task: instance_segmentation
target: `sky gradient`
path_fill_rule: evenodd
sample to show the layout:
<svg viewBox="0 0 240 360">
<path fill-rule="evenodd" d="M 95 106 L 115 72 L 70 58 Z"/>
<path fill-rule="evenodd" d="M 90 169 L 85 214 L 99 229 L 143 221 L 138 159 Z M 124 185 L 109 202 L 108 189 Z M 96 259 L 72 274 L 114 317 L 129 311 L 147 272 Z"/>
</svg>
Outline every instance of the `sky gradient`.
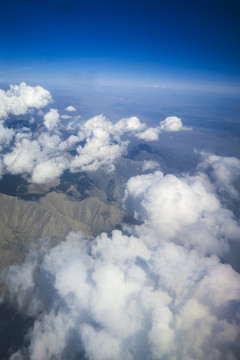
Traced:
<svg viewBox="0 0 240 360">
<path fill-rule="evenodd" d="M 199 2 L 185 1 L 181 2 L 176 0 L 167 2 L 154 0 L 146 1 L 96 1 L 76 0 L 64 1 L 60 0 L 42 1 L 18 1 L 14 0 L 1 4 L 0 37 L 1 41 L 0 60 L 0 81 L 4 82 L 8 79 L 24 80 L 28 77 L 37 81 L 44 77 L 53 81 L 60 77 L 66 76 L 68 80 L 103 81 L 116 81 L 130 79 L 146 83 L 150 81 L 213 81 L 238 84 L 240 75 L 240 50 L 239 46 L 240 34 L 240 25 L 238 20 L 239 6 L 237 1 L 203 1 Z"/>
</svg>

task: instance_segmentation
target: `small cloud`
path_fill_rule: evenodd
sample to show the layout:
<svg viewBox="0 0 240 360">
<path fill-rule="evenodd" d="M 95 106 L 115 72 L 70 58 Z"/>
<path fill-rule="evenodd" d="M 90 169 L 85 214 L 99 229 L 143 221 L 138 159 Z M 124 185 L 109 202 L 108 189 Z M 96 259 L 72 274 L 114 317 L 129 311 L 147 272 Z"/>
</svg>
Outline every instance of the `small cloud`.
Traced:
<svg viewBox="0 0 240 360">
<path fill-rule="evenodd" d="M 65 115 L 61 115 L 61 118 L 64 119 L 71 119 L 72 117 L 73 116 Z"/>
<path fill-rule="evenodd" d="M 160 122 L 160 124 L 159 128 L 161 131 L 172 132 L 176 132 L 182 130 L 191 130 L 191 128 L 185 127 L 183 125 L 181 119 L 176 116 L 172 116 L 168 117 L 163 121 Z"/>
<path fill-rule="evenodd" d="M 145 141 L 157 141 L 159 138 L 160 131 L 158 127 L 154 128 L 151 127 L 142 132 L 135 134 L 136 137 Z"/>
<path fill-rule="evenodd" d="M 156 170 L 156 169 L 160 167 L 159 163 L 155 161 L 149 160 L 144 160 L 142 164 L 142 171 Z"/>
<path fill-rule="evenodd" d="M 191 130 L 191 128 L 183 126 L 181 119 L 175 116 L 171 116 L 160 122 L 159 126 L 155 127 L 156 128 L 150 127 L 145 130 L 145 131 L 141 132 L 137 132 L 135 135 L 136 137 L 146 141 L 156 141 L 159 139 L 159 135 L 163 132 L 177 132 L 183 130 Z"/>
<path fill-rule="evenodd" d="M 57 109 L 50 109 L 50 110 L 46 115 L 45 113 L 44 120 L 44 124 L 46 128 L 50 131 L 57 127 L 57 126 L 59 122 L 59 114 Z"/>
<path fill-rule="evenodd" d="M 65 111 L 72 112 L 76 111 L 76 108 L 72 106 L 67 106 L 65 109 Z"/>
</svg>

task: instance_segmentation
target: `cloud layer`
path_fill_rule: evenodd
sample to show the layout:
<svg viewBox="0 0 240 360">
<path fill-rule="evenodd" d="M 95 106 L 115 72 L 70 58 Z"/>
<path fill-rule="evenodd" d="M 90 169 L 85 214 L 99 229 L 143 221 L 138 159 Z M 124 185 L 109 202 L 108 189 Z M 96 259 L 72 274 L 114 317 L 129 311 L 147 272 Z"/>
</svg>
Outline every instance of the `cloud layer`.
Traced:
<svg viewBox="0 0 240 360">
<path fill-rule="evenodd" d="M 232 211 L 228 207 L 227 198 L 239 199 L 239 189 L 237 184 L 240 174 L 239 159 L 202 153 L 195 174 L 165 174 L 159 170 L 159 164 L 153 161 L 143 162 L 141 171 L 154 172 L 132 177 L 126 182 L 124 203 L 126 214 L 136 217 L 137 225 L 123 225 L 122 231 L 116 230 L 109 234 L 103 233 L 94 239 L 85 239 L 81 233 L 70 233 L 63 242 L 51 247 L 49 240 L 42 240 L 40 246 L 32 247 L 23 265 L 13 265 L 4 271 L 2 278 L 7 287 L 6 299 L 17 309 L 33 317 L 33 322 L 26 336 L 26 345 L 10 356 L 12 360 L 46 360 L 56 358 L 60 359 L 119 360 L 151 359 L 172 360 L 237 360 L 240 355 L 240 276 L 230 264 L 224 263 L 224 257 L 239 245 L 240 226 Z M 78 116 L 73 117 L 65 128 L 61 123 L 61 115 L 57 109 L 52 108 L 43 113 L 37 130 L 32 131 L 31 126 L 18 129 L 9 129 L 4 122 L 7 115 L 27 112 L 31 107 L 40 108 L 46 99 L 51 100 L 42 89 L 32 90 L 24 83 L 9 90 L 12 95 L 3 92 L 2 98 L 12 97 L 11 103 L 18 103 L 27 90 L 38 96 L 41 101 L 33 100 L 23 107 L 5 106 L 1 116 L 1 151 L 0 169 L 2 173 L 27 174 L 30 180 L 37 183 L 47 183 L 57 178 L 67 169 L 71 171 L 97 171 L 100 167 L 107 171 L 112 171 L 116 160 L 126 153 L 129 141 L 128 135 L 148 141 L 156 141 L 162 132 L 186 130 L 178 117 L 169 117 L 154 128 L 149 128 L 136 117 L 124 118 L 113 124 L 101 114 L 81 123 Z"/>
<path fill-rule="evenodd" d="M 126 184 L 125 206 L 131 203 L 135 216 L 142 224 L 129 227 L 124 231 L 114 230 L 111 235 L 103 233 L 94 240 L 85 239 L 80 233 L 70 233 L 63 242 L 50 249 L 47 241 L 43 241 L 40 251 L 32 248 L 24 265 L 11 266 L 4 274 L 4 280 L 8 287 L 8 295 L 17 308 L 35 317 L 35 321 L 28 335 L 29 345 L 12 355 L 11 359 L 30 359 L 34 360 L 71 357 L 80 358 L 84 353 L 89 360 L 177 359 L 200 360 L 224 359 L 238 360 L 240 353 L 239 301 L 240 295 L 240 276 L 230 265 L 220 262 L 226 251 L 231 251 L 231 242 L 239 242 L 240 227 L 231 211 L 222 204 L 215 184 L 203 171 L 193 175 L 176 176 L 158 171 L 151 174 L 133 177 Z"/>
<path fill-rule="evenodd" d="M 9 114 L 20 115 L 27 114 L 30 109 L 38 109 L 47 105 L 52 101 L 51 94 L 40 86 L 34 87 L 22 83 L 18 85 L 11 85 L 8 91 L 1 90 L 0 99 L 2 106 L 0 116 L 0 125 L 1 133 L 0 137 L 1 165 L 1 173 L 22 174 L 28 175 L 29 181 L 40 183 L 45 183 L 53 181 L 67 169 L 73 172 L 84 171 L 97 171 L 100 167 L 113 172 L 115 161 L 127 152 L 128 141 L 125 135 L 130 135 L 148 141 L 154 141 L 158 139 L 160 133 L 164 131 L 179 131 L 185 129 L 182 125 L 181 119 L 175 117 L 169 117 L 163 121 L 155 128 L 149 128 L 136 117 L 125 118 L 113 123 L 100 114 L 84 122 L 79 120 L 79 116 L 71 117 L 67 115 L 61 115 L 57 109 L 51 108 L 45 114 L 42 110 L 42 123 L 37 122 L 32 115 L 28 126 L 13 130 L 4 125 L 4 120 Z M 67 120 L 71 118 L 67 126 L 62 126 L 60 118 Z M 69 112 L 77 111 L 73 106 L 69 106 L 64 109 Z M 38 127 L 33 132 L 31 125 L 36 123 Z M 75 156 L 70 155 L 72 151 L 76 152 Z"/>
</svg>

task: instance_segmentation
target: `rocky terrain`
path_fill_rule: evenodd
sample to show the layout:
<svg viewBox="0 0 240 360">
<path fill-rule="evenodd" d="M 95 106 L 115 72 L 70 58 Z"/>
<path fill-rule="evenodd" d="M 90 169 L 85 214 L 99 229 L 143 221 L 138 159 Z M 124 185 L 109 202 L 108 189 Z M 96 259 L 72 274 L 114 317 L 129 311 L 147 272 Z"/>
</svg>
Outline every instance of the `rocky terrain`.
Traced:
<svg viewBox="0 0 240 360">
<path fill-rule="evenodd" d="M 110 231 L 122 222 L 123 212 L 115 202 L 110 203 L 105 200 L 105 196 L 95 188 L 90 191 L 84 196 L 80 193 L 75 185 L 71 185 L 66 189 L 66 193 L 54 190 L 42 194 L 43 189 L 30 185 L 29 190 L 34 192 L 34 194 L 29 193 L 27 197 L 0 193 L 0 270 L 14 263 L 19 263 L 23 261 L 29 246 L 31 242 L 35 242 L 44 237 L 49 237 L 54 241 L 59 241 L 65 237 L 70 231 L 81 231 L 88 237 L 95 236 L 103 231 Z"/>
</svg>

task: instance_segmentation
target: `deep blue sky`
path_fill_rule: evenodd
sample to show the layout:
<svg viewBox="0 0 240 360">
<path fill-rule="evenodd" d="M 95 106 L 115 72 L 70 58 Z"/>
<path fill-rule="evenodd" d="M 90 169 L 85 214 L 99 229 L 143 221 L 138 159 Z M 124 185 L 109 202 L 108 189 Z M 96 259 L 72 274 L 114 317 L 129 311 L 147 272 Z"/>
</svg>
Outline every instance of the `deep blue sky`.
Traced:
<svg viewBox="0 0 240 360">
<path fill-rule="evenodd" d="M 28 0 L 1 1 L 0 28 L 0 80 L 15 79 L 24 80 L 24 76 L 39 79 L 48 77 L 52 80 L 58 77 L 65 76 L 71 79 L 84 79 L 90 82 L 92 78 L 111 79 L 133 79 L 145 82 L 166 80 L 181 81 L 201 80 L 239 83 L 240 76 L 240 13 L 238 1 L 204 1 L 150 0 L 146 1 L 136 0 L 120 1 L 96 0 Z"/>
</svg>

